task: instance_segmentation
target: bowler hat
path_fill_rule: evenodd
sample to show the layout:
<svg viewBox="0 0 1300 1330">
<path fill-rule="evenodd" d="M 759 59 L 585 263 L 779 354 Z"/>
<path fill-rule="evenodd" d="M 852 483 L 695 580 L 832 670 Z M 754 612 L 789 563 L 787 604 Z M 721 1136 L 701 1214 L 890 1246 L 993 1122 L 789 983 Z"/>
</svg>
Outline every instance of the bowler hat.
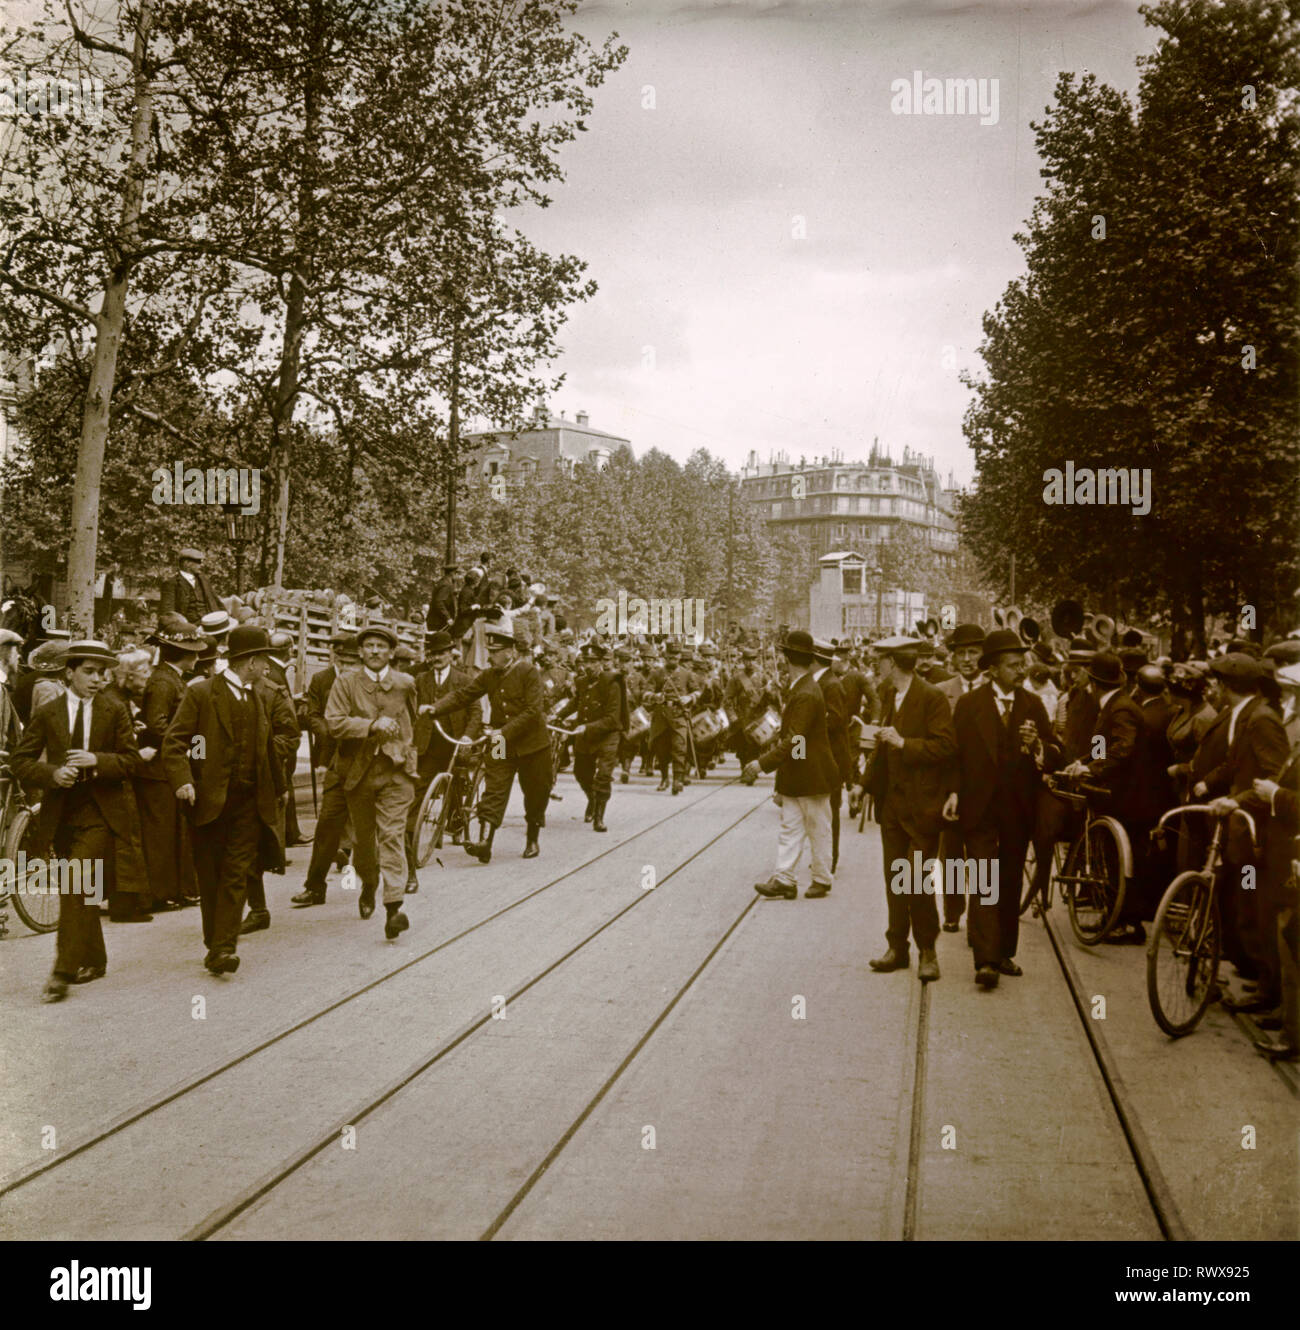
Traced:
<svg viewBox="0 0 1300 1330">
<path fill-rule="evenodd" d="M 442 629 L 426 637 L 426 653 L 431 655 L 452 650 L 452 640 L 450 634 Z"/>
<path fill-rule="evenodd" d="M 251 625 L 240 625 L 232 629 L 229 637 L 227 657 L 232 662 L 238 659 L 255 655 L 271 655 L 274 650 L 271 644 L 269 633 L 263 628 Z"/>
<path fill-rule="evenodd" d="M 1120 658 L 1112 652 L 1095 652 L 1085 665 L 1085 672 L 1096 682 L 1104 687 L 1111 688 L 1121 687 L 1125 682 L 1125 675 Z"/>
<path fill-rule="evenodd" d="M 1011 652 L 1026 654 L 1030 647 L 1022 640 L 1017 631 L 1009 629 L 996 629 L 986 636 L 983 643 L 983 648 L 978 664 L 980 669 L 987 669 L 999 655 Z"/>
<path fill-rule="evenodd" d="M 1135 673 L 1150 661 L 1146 649 L 1136 648 L 1125 648 L 1118 653 L 1121 664 L 1127 675 Z"/>
<path fill-rule="evenodd" d="M 365 625 L 357 631 L 356 638 L 358 649 L 363 643 L 367 637 L 379 637 L 386 641 L 391 648 L 395 650 L 400 644 L 398 637 L 392 630 L 380 624 Z"/>
<path fill-rule="evenodd" d="M 801 630 L 793 630 L 787 634 L 786 638 L 781 644 L 780 649 L 789 659 L 792 654 L 813 658 L 816 654 L 816 643 L 809 632 Z"/>
<path fill-rule="evenodd" d="M 972 623 L 961 623 L 956 626 L 947 640 L 948 647 L 953 650 L 971 646 L 981 647 L 985 639 L 985 631 L 977 625 Z"/>
</svg>

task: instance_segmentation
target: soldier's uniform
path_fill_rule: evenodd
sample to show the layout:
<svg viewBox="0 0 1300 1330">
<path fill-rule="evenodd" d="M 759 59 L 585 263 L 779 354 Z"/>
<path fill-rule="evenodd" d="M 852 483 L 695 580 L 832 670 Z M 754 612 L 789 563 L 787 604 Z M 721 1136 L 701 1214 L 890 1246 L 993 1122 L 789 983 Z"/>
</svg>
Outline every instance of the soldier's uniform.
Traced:
<svg viewBox="0 0 1300 1330">
<path fill-rule="evenodd" d="M 664 665 L 656 671 L 651 684 L 652 691 L 658 696 L 651 731 L 652 746 L 661 774 L 660 790 L 669 788 L 670 771 L 673 795 L 680 793 L 686 782 L 690 748 L 689 729 L 689 716 L 685 700 L 695 689 L 695 679 L 687 667 L 679 662 L 679 650 L 670 642 Z"/>
<path fill-rule="evenodd" d="M 756 653 L 751 650 L 744 650 L 742 669 L 733 674 L 725 688 L 725 706 L 736 715 L 736 752 L 742 767 L 758 756 L 758 750 L 746 732 L 748 726 L 763 713 L 763 692 L 760 680 L 753 670 Z"/>
<path fill-rule="evenodd" d="M 588 650 L 592 669 L 581 685 L 574 707 L 581 732 L 574 739 L 574 775 L 588 797 L 585 819 L 592 822 L 596 831 L 604 831 L 603 814 L 611 792 L 611 779 L 621 737 L 628 725 L 628 706 L 623 677 L 617 673 L 605 671 L 600 667 L 607 658 L 607 648 L 595 642 Z"/>
</svg>

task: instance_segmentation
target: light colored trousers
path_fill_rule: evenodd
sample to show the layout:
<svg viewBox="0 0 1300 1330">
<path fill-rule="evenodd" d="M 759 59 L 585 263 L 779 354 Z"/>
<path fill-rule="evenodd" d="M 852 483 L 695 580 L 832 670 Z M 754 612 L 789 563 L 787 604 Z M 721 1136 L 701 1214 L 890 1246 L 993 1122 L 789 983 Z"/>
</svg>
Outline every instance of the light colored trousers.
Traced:
<svg viewBox="0 0 1300 1330">
<path fill-rule="evenodd" d="M 831 795 L 795 797 L 783 794 L 775 880 L 788 884 L 796 884 L 795 871 L 806 839 L 810 849 L 812 882 L 831 884 L 833 880 L 830 868 L 832 843 Z"/>
<path fill-rule="evenodd" d="M 377 886 L 381 873 L 383 880 L 383 902 L 387 904 L 402 901 L 407 875 L 405 852 L 405 830 L 408 811 L 415 794 L 415 783 L 403 771 L 376 759 L 360 782 L 345 795 L 354 830 L 353 863 L 362 887 Z"/>
</svg>

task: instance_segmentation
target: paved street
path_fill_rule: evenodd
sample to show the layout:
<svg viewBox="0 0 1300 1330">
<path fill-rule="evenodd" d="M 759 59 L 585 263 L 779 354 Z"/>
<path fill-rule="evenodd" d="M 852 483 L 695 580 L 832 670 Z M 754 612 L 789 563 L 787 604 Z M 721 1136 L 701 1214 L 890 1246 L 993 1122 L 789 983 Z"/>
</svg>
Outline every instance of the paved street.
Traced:
<svg viewBox="0 0 1300 1330">
<path fill-rule="evenodd" d="M 305 873 L 306 848 L 270 886 L 272 929 L 242 939 L 238 975 L 218 979 L 204 972 L 195 910 L 159 916 L 148 926 L 106 926 L 110 974 L 54 1007 L 36 1001 L 54 940 L 21 932 L 0 944 L 3 994 L 0 1235 L 6 1238 L 885 1238 L 1159 1238 L 1299 1237 L 1293 1084 L 1252 1054 L 1245 1035 L 1217 1008 L 1193 1036 L 1173 1044 L 1156 1029 L 1146 1005 L 1141 948 L 1079 949 L 1058 904 L 1052 926 L 1084 992 L 1107 997 L 1105 1019 L 1094 1023 L 1148 1178 L 1140 1172 L 1043 923 L 1026 920 L 1018 956 L 1026 974 L 989 994 L 976 990 L 963 934 L 940 935 L 941 981 L 924 992 L 914 973 L 875 975 L 865 961 L 883 949 L 884 903 L 877 832 L 847 823 L 838 885 L 825 901 L 763 902 L 751 890 L 768 873 L 777 824 L 769 780 L 744 788 L 731 763 L 674 799 L 640 776 L 614 790 L 608 837 L 592 835 L 570 775 L 562 776 L 537 860 L 521 861 L 522 810 L 517 793 L 487 869 L 450 847 L 422 873 L 410 931 L 393 944 L 334 882 L 325 907 L 297 912 L 286 905 Z"/>
</svg>

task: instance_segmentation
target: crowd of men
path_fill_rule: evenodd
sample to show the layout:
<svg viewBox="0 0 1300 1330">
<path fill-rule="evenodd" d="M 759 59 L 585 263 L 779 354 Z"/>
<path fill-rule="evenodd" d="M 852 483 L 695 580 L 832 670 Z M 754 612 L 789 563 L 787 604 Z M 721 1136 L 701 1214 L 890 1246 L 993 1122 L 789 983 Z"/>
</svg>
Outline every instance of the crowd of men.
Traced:
<svg viewBox="0 0 1300 1330">
<path fill-rule="evenodd" d="M 1046 886 L 1056 844 L 1074 837 L 1078 816 L 1044 778 L 1077 779 L 1126 830 L 1134 861 L 1121 919 L 1105 941 L 1138 945 L 1174 872 L 1199 865 L 1204 843 L 1192 827 L 1163 845 L 1150 836 L 1162 813 L 1180 803 L 1206 803 L 1227 822 L 1225 869 L 1219 890 L 1224 953 L 1244 986 L 1222 1002 L 1258 1016 L 1261 1053 L 1296 1057 L 1296 840 L 1300 794 L 1300 641 L 1232 642 L 1207 661 L 1152 660 L 1138 633 L 1118 651 L 1080 637 L 1054 653 L 1010 630 L 961 623 L 942 640 L 900 636 L 861 646 L 793 632 L 765 649 L 741 635 L 725 646 L 574 634 L 543 586 L 514 569 L 492 576 L 486 554 L 463 576 L 449 563 L 430 601 L 424 643 L 404 643 L 383 623 L 334 634 L 328 665 L 293 687 L 290 637 L 216 605 L 197 550 L 185 550 L 154 632 L 122 650 L 54 635 L 18 663 L 20 636 L 0 629 L 0 720 L 13 774 L 41 804 L 29 852 L 104 863 L 109 920 L 143 924 L 159 911 L 199 904 L 207 970 L 220 976 L 238 970 L 238 938 L 271 925 L 263 875 L 281 872 L 299 836 L 293 775 L 305 729 L 313 772 L 324 771 L 307 876 L 294 907 L 324 905 L 331 870 L 358 889 L 358 914 L 368 920 L 381 897 L 389 940 L 408 928 L 407 898 L 419 891 L 414 852 L 424 794 L 463 748 L 482 763 L 482 790 L 462 847 L 478 864 L 490 864 L 516 777 L 524 799 L 524 858 L 537 857 L 558 771 L 572 763 L 593 831 L 605 833 L 616 784 L 650 774 L 671 798 L 734 752 L 746 783 L 771 771 L 781 812 L 775 868 L 757 892 L 772 899 L 797 898 L 796 868 L 807 844 L 813 900 L 833 891 L 844 799 L 853 818 L 868 800 L 880 828 L 888 917 L 885 951 L 869 965 L 881 974 L 908 969 L 914 942 L 921 981 L 938 980 L 937 936 L 966 926 L 976 984 L 987 990 L 1016 975 L 1022 874 L 1032 845 L 1036 892 Z M 47 1002 L 107 972 L 98 905 L 64 894 Z M 997 901 L 908 882 L 900 864 L 996 863 Z M 1252 842 L 1236 809 L 1252 813 L 1258 837 Z"/>
</svg>

